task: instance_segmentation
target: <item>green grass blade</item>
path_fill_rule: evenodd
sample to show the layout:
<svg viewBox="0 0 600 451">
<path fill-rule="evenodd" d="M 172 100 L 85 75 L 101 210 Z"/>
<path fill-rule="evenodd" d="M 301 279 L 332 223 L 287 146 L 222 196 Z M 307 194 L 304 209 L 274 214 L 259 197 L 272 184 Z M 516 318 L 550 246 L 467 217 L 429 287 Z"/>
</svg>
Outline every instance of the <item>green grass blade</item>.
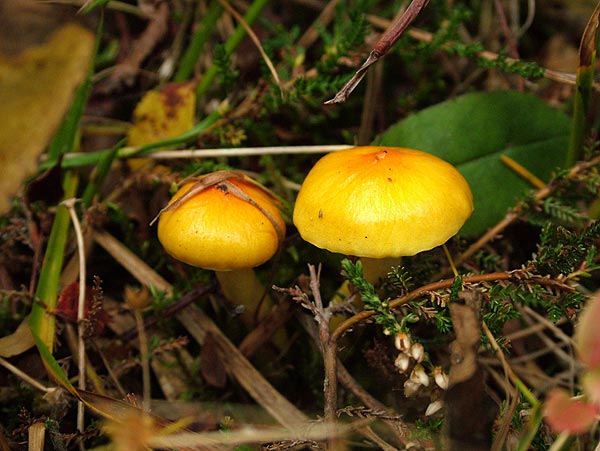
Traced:
<svg viewBox="0 0 600 451">
<path fill-rule="evenodd" d="M 146 156 L 157 150 L 166 148 L 183 144 L 195 138 L 223 117 L 222 111 L 214 111 L 190 130 L 174 137 L 141 146 L 121 148 L 117 151 L 116 158 L 128 158 L 133 157 Z M 60 167 L 69 168 L 98 164 L 103 158 L 107 158 L 108 155 L 113 152 L 113 149 L 103 150 L 104 151 L 91 152 L 79 155 L 75 155 L 63 159 Z M 47 168 L 51 166 L 45 161 L 40 167 Z"/>
<path fill-rule="evenodd" d="M 51 231 L 35 294 L 37 302 L 33 304 L 29 322 L 33 334 L 41 340 L 51 352 L 53 347 L 55 328 L 55 319 L 53 314 L 46 312 L 54 310 L 58 298 L 59 280 L 63 265 L 64 253 L 69 229 L 70 219 L 67 208 L 63 206 L 58 206 Z M 77 177 L 67 172 L 63 183 L 64 199 L 71 198 L 75 195 L 77 184 Z"/>
<path fill-rule="evenodd" d="M 67 375 L 54 357 L 51 350 L 46 345 L 42 338 L 34 332 L 33 337 L 43 362 L 49 374 L 55 381 L 72 394 L 76 395 L 76 391 L 74 387 L 71 383 Z"/>
<path fill-rule="evenodd" d="M 582 157 L 584 140 L 589 136 L 591 128 L 590 113 L 590 106 L 593 89 L 594 63 L 595 63 L 598 37 L 598 28 L 600 24 L 600 4 L 598 4 L 592 14 L 584 31 L 581 41 L 579 51 L 579 65 L 577 72 L 576 87 L 574 101 L 574 106 L 570 142 L 566 159 L 566 166 L 571 167 Z"/>
<path fill-rule="evenodd" d="M 90 206 L 94 197 L 99 191 L 104 181 L 110 170 L 112 163 L 117 156 L 119 151 L 125 143 L 125 139 L 122 139 L 112 148 L 106 154 L 102 155 L 84 191 L 82 198 L 83 204 L 86 206 Z"/>
<path fill-rule="evenodd" d="M 543 413 L 541 404 L 538 403 L 530 409 L 530 415 L 529 419 L 527 423 L 521 432 L 521 437 L 518 444 L 516 451 L 525 451 L 531 448 L 530 446 L 538 432 L 543 420 Z"/>
<path fill-rule="evenodd" d="M 213 31 L 222 11 L 222 7 L 217 0 L 213 0 L 210 4 L 205 14 L 199 24 L 191 39 L 189 46 L 183 56 L 177 71 L 174 77 L 174 82 L 182 82 L 190 79 L 193 74 L 195 65 L 201 52 Z"/>
<path fill-rule="evenodd" d="M 55 309 L 57 303 L 59 286 L 59 280 L 62 269 L 70 222 L 69 214 L 66 207 L 59 205 L 56 211 L 38 281 L 35 294 L 37 302 L 33 304 L 29 322 L 30 327 L 34 335 L 38 337 L 51 353 L 53 348 L 55 329 L 55 319 L 53 313 L 48 313 Z M 49 145 L 47 167 L 55 165 L 65 153 L 72 151 L 78 136 L 79 124 L 89 97 L 92 85 L 93 63 L 93 57 L 90 63 L 87 77 L 77 90 L 72 104 L 64 119 Z M 69 199 L 76 195 L 78 180 L 77 176 L 70 172 L 66 172 L 63 181 L 64 199 Z M 93 55 L 97 54 L 103 28 L 101 22 L 96 35 L 96 42 Z"/>
</svg>

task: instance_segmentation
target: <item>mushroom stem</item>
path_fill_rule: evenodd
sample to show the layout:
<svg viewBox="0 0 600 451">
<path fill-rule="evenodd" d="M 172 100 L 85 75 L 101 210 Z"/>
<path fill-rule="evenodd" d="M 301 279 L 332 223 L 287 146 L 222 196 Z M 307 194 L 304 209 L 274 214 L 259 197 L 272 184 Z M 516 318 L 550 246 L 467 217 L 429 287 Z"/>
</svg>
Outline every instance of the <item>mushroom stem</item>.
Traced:
<svg viewBox="0 0 600 451">
<path fill-rule="evenodd" d="M 401 265 L 402 257 L 391 257 L 378 259 L 365 257 L 361 257 L 360 260 L 362 264 L 365 280 L 375 286 L 380 280 L 385 278 L 391 269 L 393 267 Z M 342 302 L 350 293 L 348 281 L 345 281 L 337 290 L 332 300 L 334 302 Z"/>
<path fill-rule="evenodd" d="M 378 283 L 380 279 L 385 279 L 392 267 L 399 266 L 401 265 L 402 257 L 373 258 L 361 257 L 360 260 L 362 264 L 364 277 L 368 282 L 374 285 Z"/>
<path fill-rule="evenodd" d="M 389 257 L 377 259 L 376 258 L 360 257 L 363 268 L 363 273 L 366 281 L 374 285 L 376 285 L 380 280 L 385 278 L 392 267 L 401 265 L 402 257 Z M 341 303 L 349 296 L 350 292 L 349 282 L 345 281 L 338 289 L 332 299 L 332 302 Z M 343 314 L 334 314 L 330 321 L 330 328 L 333 332 L 347 317 Z M 359 309 L 363 309 L 363 304 L 359 295 L 355 301 L 355 306 Z"/>
<path fill-rule="evenodd" d="M 256 321 L 264 318 L 272 306 L 272 302 L 269 296 L 265 293 L 265 289 L 252 268 L 246 268 L 227 271 L 215 271 L 216 276 L 221 286 L 222 291 L 225 297 L 234 304 L 240 306 L 244 306 L 245 309 L 241 316 L 242 321 L 250 328 L 256 325 Z"/>
</svg>

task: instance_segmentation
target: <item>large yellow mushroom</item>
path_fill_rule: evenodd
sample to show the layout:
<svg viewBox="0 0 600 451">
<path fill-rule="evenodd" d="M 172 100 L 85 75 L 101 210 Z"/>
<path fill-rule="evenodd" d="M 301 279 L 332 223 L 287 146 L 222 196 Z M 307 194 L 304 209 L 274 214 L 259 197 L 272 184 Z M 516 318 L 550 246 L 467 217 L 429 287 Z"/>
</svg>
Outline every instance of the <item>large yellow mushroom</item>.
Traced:
<svg viewBox="0 0 600 451">
<path fill-rule="evenodd" d="M 330 153 L 319 160 L 307 175 L 296 200 L 293 221 L 303 239 L 317 246 L 331 251 L 360 257 L 367 274 L 375 281 L 389 270 L 391 259 L 414 255 L 442 244 L 458 232 L 473 210 L 472 193 L 465 179 L 452 165 L 435 156 L 421 151 L 403 148 L 366 146 Z"/>
<path fill-rule="evenodd" d="M 264 291 L 252 268 L 266 262 L 276 253 L 285 234 L 285 224 L 281 216 L 276 198 L 266 189 L 245 175 L 234 171 L 218 171 L 185 183 L 173 197 L 167 206 L 158 215 L 158 237 L 165 250 L 176 259 L 191 265 L 215 271 L 225 297 L 234 303 L 246 307 L 241 317 L 247 325 L 251 326 L 255 320 L 264 317 L 270 307 L 267 296 L 260 304 Z"/>
</svg>

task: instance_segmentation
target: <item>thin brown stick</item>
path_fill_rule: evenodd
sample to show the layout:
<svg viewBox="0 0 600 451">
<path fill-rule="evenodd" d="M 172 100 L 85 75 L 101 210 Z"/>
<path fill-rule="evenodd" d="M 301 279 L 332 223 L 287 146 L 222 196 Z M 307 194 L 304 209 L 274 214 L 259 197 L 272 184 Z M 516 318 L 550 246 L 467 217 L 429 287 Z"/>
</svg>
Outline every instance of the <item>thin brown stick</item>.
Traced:
<svg viewBox="0 0 600 451">
<path fill-rule="evenodd" d="M 61 387 L 53 386 L 55 387 L 47 387 L 42 384 L 17 367 L 13 365 L 8 361 L 1 357 L 0 358 L 0 366 L 2 366 L 6 369 L 25 382 L 29 384 L 36 389 L 48 394 L 53 394 L 63 390 Z"/>
<path fill-rule="evenodd" d="M 317 39 L 319 35 L 318 29 L 327 25 L 332 19 L 334 15 L 336 5 L 339 3 L 339 0 L 330 0 L 328 4 L 322 10 L 318 17 L 297 42 L 298 47 L 306 48 L 313 44 Z"/>
<path fill-rule="evenodd" d="M 142 397 L 143 401 L 142 404 L 144 412 L 149 412 L 151 409 L 151 389 L 150 366 L 149 347 L 149 343 L 144 324 L 142 314 L 139 308 L 132 308 L 138 333 L 142 371 L 142 379 L 143 393 Z"/>
<path fill-rule="evenodd" d="M 429 0 L 412 0 L 410 4 L 399 18 L 393 22 L 383 34 L 370 53 L 368 57 L 350 80 L 343 86 L 333 98 L 323 103 L 332 104 L 345 102 L 354 89 L 355 89 L 366 74 L 369 68 L 387 53 L 408 27 L 416 18 L 423 8 L 428 4 Z"/>
<path fill-rule="evenodd" d="M 319 283 L 320 269 L 317 271 L 314 265 L 309 264 L 310 286 L 317 313 L 317 319 L 319 326 L 319 339 L 323 350 L 324 370 L 324 414 L 325 420 L 331 427 L 331 437 L 328 441 L 328 450 L 342 449 L 336 432 L 337 414 L 337 344 L 330 331 L 330 312 L 325 310 L 321 297 Z"/>
<path fill-rule="evenodd" d="M 394 309 L 430 292 L 452 287 L 455 279 L 446 279 L 431 283 L 418 288 L 403 296 L 397 298 L 389 302 L 390 309 Z M 497 272 L 463 277 L 463 283 L 469 284 L 472 283 L 508 281 L 512 280 L 519 281 L 524 280 L 518 276 L 524 273 L 520 270 Z M 337 327 L 332 335 L 336 340 L 340 338 L 344 332 L 359 323 L 366 320 L 376 313 L 371 310 L 364 310 L 349 318 Z M 542 285 L 551 286 L 571 292 L 575 290 L 564 283 L 564 281 L 538 276 L 528 278 Z"/>
<path fill-rule="evenodd" d="M 123 85 L 128 86 L 133 84 L 135 76 L 140 70 L 141 65 L 151 52 L 165 35 L 168 29 L 169 14 L 170 10 L 169 2 L 161 2 L 157 6 L 150 17 L 150 21 L 146 28 L 141 35 L 132 46 L 130 53 L 119 63 L 114 67 L 107 84 L 106 89 L 109 91 Z"/>
<path fill-rule="evenodd" d="M 342 362 L 338 359 L 337 364 L 337 379 L 342 386 L 356 397 L 365 407 L 374 411 L 381 412 L 390 417 L 397 417 L 394 419 L 383 419 L 395 436 L 400 444 L 405 445 L 408 443 L 411 429 L 408 424 L 404 423 L 395 412 L 392 411 L 382 403 L 366 391 L 359 384 L 345 367 Z M 319 344 L 320 341 L 318 329 L 312 319 L 308 315 L 298 314 L 296 316 L 298 321 L 311 337 L 315 343 Z M 384 441 L 377 436 L 373 437 L 376 434 L 369 428 L 365 428 L 359 431 L 376 443 L 383 449 L 387 451 L 394 451 L 396 448 Z"/>
<path fill-rule="evenodd" d="M 381 92 L 384 65 L 376 65 L 367 77 L 367 86 L 363 106 L 357 144 L 360 146 L 367 145 L 373 140 L 374 126 L 381 109 L 380 107 L 382 103 Z"/>
<path fill-rule="evenodd" d="M 237 12 L 226 0 L 218 0 L 221 5 L 236 19 L 245 30 L 249 37 L 251 39 L 261 55 L 271 74 L 276 84 L 280 89 L 283 92 L 282 84 L 276 69 L 271 60 L 264 50 L 262 45 L 259 39 L 252 29 L 244 19 L 242 15 Z"/>
<path fill-rule="evenodd" d="M 545 78 L 556 82 L 575 86 L 576 82 L 576 75 L 573 73 L 567 73 L 544 68 L 544 73 L 541 75 Z M 411 28 L 406 31 L 407 35 L 416 40 L 426 42 L 431 42 L 433 39 L 433 34 L 429 32 L 416 28 Z M 386 28 L 391 22 L 385 19 L 370 14 L 367 19 L 370 23 L 379 28 Z M 477 57 L 492 61 L 496 60 L 501 57 L 493 52 L 485 50 L 476 54 Z M 506 60 L 507 63 L 514 63 L 518 61 L 513 58 L 507 57 Z M 594 82 L 593 86 L 595 90 L 600 90 L 600 83 Z M 444 46 L 451 47 L 455 44 L 452 42 L 447 42 Z"/>
</svg>

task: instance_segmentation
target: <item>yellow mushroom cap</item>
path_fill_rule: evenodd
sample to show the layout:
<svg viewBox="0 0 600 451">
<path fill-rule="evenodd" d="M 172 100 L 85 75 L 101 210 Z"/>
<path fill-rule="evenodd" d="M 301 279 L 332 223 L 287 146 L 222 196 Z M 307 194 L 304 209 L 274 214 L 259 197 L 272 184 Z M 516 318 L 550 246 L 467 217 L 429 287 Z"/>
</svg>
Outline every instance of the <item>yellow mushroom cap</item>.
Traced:
<svg viewBox="0 0 600 451">
<path fill-rule="evenodd" d="M 407 256 L 441 245 L 458 232 L 473 210 L 472 193 L 465 179 L 452 165 L 433 155 L 420 151 L 402 148 L 365 146 L 330 153 L 319 160 L 306 177 L 297 198 L 294 210 L 293 221 L 303 239 L 318 247 L 349 255 L 377 258 Z"/>
<path fill-rule="evenodd" d="M 179 205 L 172 208 L 168 206 L 160 214 L 158 225 L 158 237 L 165 250 L 176 259 L 194 266 L 221 271 L 251 268 L 264 263 L 274 255 L 285 232 L 285 224 L 280 214 L 275 198 L 265 189 L 251 180 L 237 177 L 222 180 L 193 195 Z M 196 183 L 187 183 L 174 195 L 169 204 L 170 206 L 194 187 Z M 237 188 L 252 200 L 255 204 L 237 196 L 232 192 Z"/>
</svg>

